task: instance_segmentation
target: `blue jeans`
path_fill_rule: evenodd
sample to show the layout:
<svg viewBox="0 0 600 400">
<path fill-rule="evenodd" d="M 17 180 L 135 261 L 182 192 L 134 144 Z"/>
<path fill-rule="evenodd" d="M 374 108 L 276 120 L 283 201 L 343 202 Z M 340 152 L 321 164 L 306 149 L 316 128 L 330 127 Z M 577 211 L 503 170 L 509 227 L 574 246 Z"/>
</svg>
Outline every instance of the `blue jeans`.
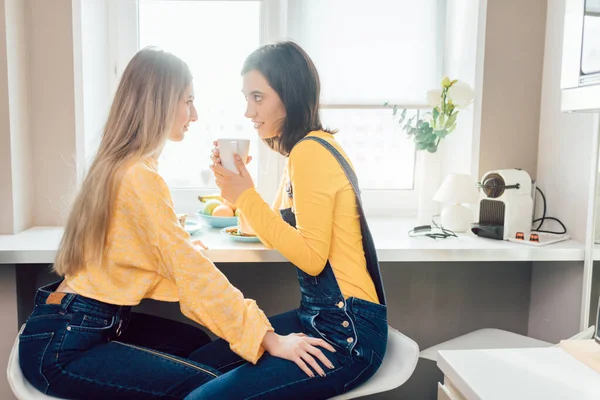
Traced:
<svg viewBox="0 0 600 400">
<path fill-rule="evenodd" d="M 181 399 L 196 388 L 220 375 L 218 371 L 187 359 L 191 352 L 210 342 L 210 338 L 201 330 L 192 326 L 158 317 L 130 312 L 132 307 L 111 305 L 75 294 L 52 293 L 59 285 L 56 283 L 39 289 L 36 295 L 35 307 L 20 337 L 19 355 L 21 368 L 28 381 L 42 393 L 66 399 Z"/>
<path fill-rule="evenodd" d="M 222 340 L 215 341 L 199 349 L 190 355 L 190 359 L 212 367 L 224 374 L 191 392 L 184 400 L 193 400 L 282 399 L 309 399 L 314 400 L 330 398 L 350 390 L 365 382 L 375 373 L 381 364 L 387 344 L 387 324 L 385 306 L 375 304 L 351 297 L 347 302 L 348 307 L 347 312 L 351 319 L 355 330 L 356 344 L 351 351 L 337 343 L 346 343 L 346 338 L 340 339 L 334 331 L 323 332 L 309 327 L 320 325 L 313 322 L 318 318 L 327 318 L 327 313 L 320 313 L 311 317 L 310 311 L 302 308 L 272 317 L 270 320 L 276 332 L 283 335 L 296 332 L 303 332 L 310 336 L 322 338 L 330 343 L 336 349 L 336 353 L 320 348 L 336 368 L 330 369 L 319 363 L 327 376 L 321 377 L 316 373 L 314 378 L 310 378 L 293 362 L 266 354 L 253 366 L 229 350 L 228 343 Z M 320 326 L 327 326 L 327 322 L 321 321 Z M 306 321 L 308 315 L 313 321 Z"/>
</svg>

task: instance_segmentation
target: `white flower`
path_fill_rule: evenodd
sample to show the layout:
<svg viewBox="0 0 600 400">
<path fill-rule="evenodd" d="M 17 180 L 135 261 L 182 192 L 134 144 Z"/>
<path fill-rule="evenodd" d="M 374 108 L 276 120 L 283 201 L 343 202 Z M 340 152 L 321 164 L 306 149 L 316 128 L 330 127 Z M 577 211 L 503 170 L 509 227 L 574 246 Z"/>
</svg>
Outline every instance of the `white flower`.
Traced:
<svg viewBox="0 0 600 400">
<path fill-rule="evenodd" d="M 457 107 L 465 107 L 469 105 L 473 101 L 474 95 L 474 91 L 468 84 L 461 81 L 458 81 L 451 86 L 448 90 L 448 96 Z"/>
<path fill-rule="evenodd" d="M 427 102 L 429 106 L 433 108 L 434 107 L 438 106 L 442 103 L 441 102 L 442 91 L 440 90 L 434 89 L 436 90 L 429 90 L 427 93 Z"/>
</svg>

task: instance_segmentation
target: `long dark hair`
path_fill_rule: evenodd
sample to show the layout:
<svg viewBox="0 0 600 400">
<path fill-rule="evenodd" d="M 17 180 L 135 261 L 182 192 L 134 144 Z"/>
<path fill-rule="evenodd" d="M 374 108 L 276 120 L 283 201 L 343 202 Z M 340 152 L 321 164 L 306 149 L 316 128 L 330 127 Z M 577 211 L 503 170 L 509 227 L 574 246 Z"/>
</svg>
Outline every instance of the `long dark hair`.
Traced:
<svg viewBox="0 0 600 400">
<path fill-rule="evenodd" d="M 337 132 L 323 128 L 319 113 L 320 83 L 319 76 L 314 64 L 306 52 L 297 44 L 291 41 L 286 41 L 260 47 L 247 57 L 244 63 L 241 74 L 243 75 L 252 70 L 260 72 L 279 96 L 286 110 L 286 116 L 280 127 L 280 135 L 275 137 L 263 140 L 269 147 L 287 157 L 294 145 L 312 131 L 322 130 L 332 134 Z"/>
</svg>

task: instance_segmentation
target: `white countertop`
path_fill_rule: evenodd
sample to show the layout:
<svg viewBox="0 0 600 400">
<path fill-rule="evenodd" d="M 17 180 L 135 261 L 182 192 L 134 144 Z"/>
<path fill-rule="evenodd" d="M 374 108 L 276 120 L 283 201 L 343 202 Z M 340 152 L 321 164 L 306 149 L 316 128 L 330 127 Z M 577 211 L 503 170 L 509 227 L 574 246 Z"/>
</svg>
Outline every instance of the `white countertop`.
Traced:
<svg viewBox="0 0 600 400">
<path fill-rule="evenodd" d="M 477 350 L 443 350 L 439 352 L 437 364 L 444 374 L 468 400 L 476 399 L 495 400 L 529 400 L 533 399 L 556 400 L 576 399 L 581 400 L 596 400 L 600 398 L 600 375 L 559 347 L 550 347 L 546 348 Z"/>
<path fill-rule="evenodd" d="M 540 247 L 534 247 L 521 244 L 477 237 L 471 233 L 459 234 L 459 238 L 451 238 L 434 240 L 426 237 L 410 238 L 406 233 L 416 225 L 416 221 L 408 218 L 369 218 L 369 224 L 373 234 L 378 255 L 380 262 L 422 262 L 485 261 L 582 261 L 584 256 L 584 247 L 581 243 L 571 240 Z M 35 227 L 15 235 L 0 235 L 0 264 L 39 263 L 52 263 L 63 231 L 62 227 Z M 221 234 L 218 229 L 206 226 L 192 238 L 202 240 L 210 249 L 204 253 L 214 262 L 274 262 L 287 260 L 277 251 L 266 249 L 261 243 L 247 243 L 235 242 Z"/>
<path fill-rule="evenodd" d="M 594 243 L 593 260 L 596 261 L 600 261 L 600 244 L 596 243 L 595 245 Z"/>
</svg>

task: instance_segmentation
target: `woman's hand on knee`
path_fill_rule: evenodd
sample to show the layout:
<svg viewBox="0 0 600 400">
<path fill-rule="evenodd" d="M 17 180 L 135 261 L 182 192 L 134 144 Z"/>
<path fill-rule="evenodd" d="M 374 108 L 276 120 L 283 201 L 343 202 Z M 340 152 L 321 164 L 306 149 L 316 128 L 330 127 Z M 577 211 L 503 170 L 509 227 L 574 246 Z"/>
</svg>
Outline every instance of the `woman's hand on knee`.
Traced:
<svg viewBox="0 0 600 400">
<path fill-rule="evenodd" d="M 308 376 L 313 377 L 315 376 L 313 372 L 309 366 L 321 376 L 325 376 L 325 373 L 316 360 L 317 359 L 328 368 L 333 369 L 334 367 L 332 363 L 318 347 L 322 347 L 334 353 L 335 349 L 329 344 L 321 339 L 310 337 L 302 333 L 293 333 L 286 336 L 282 336 L 272 332 L 267 332 L 263 340 L 262 345 L 267 352 L 273 356 L 289 360 L 297 364 Z"/>
</svg>

